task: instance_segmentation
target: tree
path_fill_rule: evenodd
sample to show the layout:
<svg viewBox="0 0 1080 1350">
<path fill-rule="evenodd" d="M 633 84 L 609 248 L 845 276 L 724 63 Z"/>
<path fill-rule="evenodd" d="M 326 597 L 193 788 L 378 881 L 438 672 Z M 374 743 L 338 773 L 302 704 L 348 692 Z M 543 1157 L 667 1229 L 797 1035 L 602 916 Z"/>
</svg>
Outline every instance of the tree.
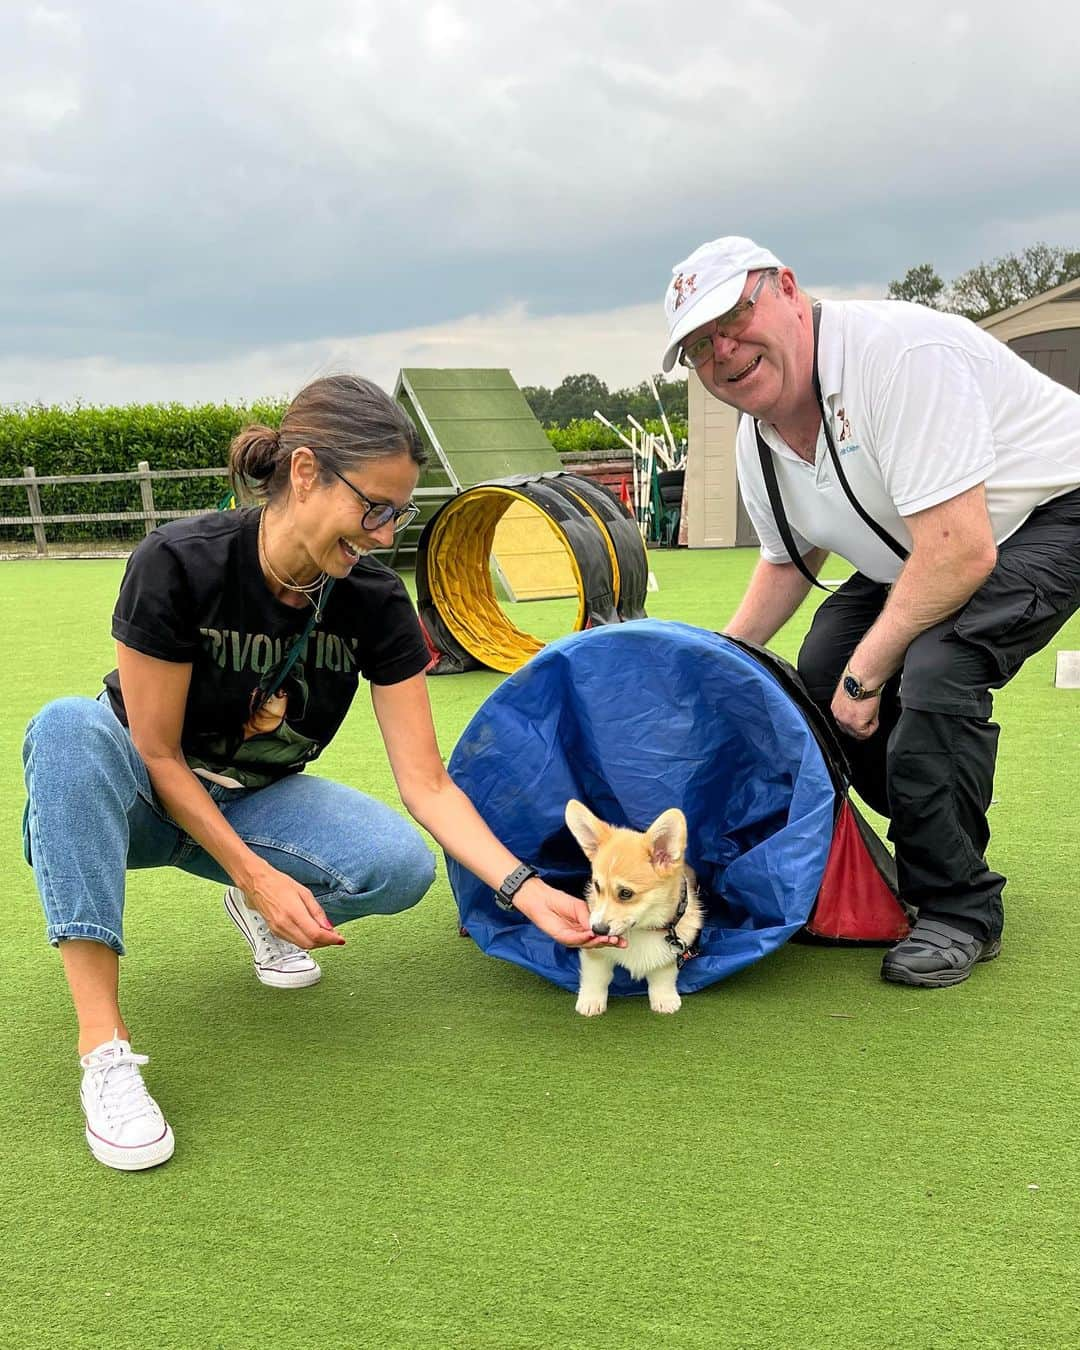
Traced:
<svg viewBox="0 0 1080 1350">
<path fill-rule="evenodd" d="M 1041 242 L 977 265 L 961 275 L 948 288 L 929 262 L 910 269 L 901 280 L 889 282 L 888 298 L 912 301 L 978 321 L 1080 276 L 1080 250 L 1070 250 Z"/>
<path fill-rule="evenodd" d="M 590 420 L 596 410 L 612 421 L 624 425 L 629 414 L 641 422 L 658 416 L 659 410 L 647 380 L 634 387 L 609 391 L 605 383 L 590 373 L 566 377 L 555 391 L 539 386 L 523 386 L 522 391 L 535 416 L 542 424 L 563 426 L 575 419 Z M 688 386 L 686 380 L 679 378 L 668 380 L 659 375 L 655 381 L 664 409 L 669 418 L 683 420 L 687 417 Z"/>
<path fill-rule="evenodd" d="M 933 309 L 944 309 L 943 301 L 945 284 L 930 262 L 910 268 L 901 280 L 890 282 L 887 295 L 889 299 L 918 303 Z"/>
<path fill-rule="evenodd" d="M 533 414 L 542 425 L 548 425 L 552 420 L 550 411 L 552 395 L 551 389 L 541 386 L 522 386 L 521 391 Z"/>
<path fill-rule="evenodd" d="M 632 416 L 640 422 L 657 417 L 660 413 L 657 401 L 647 380 L 634 387 L 613 391 L 610 396 L 608 409 L 600 408 L 613 422 L 625 423 L 628 416 Z M 663 407 L 668 417 L 685 420 L 687 413 L 687 383 L 685 379 L 665 380 L 661 375 L 654 380 Z"/>
<path fill-rule="evenodd" d="M 575 418 L 589 419 L 596 409 L 603 410 L 609 399 L 609 392 L 605 383 L 593 374 L 585 373 L 567 376 L 552 393 L 549 414 L 550 420 L 562 425 Z"/>
<path fill-rule="evenodd" d="M 1063 283 L 1080 277 L 1080 251 L 1073 251 L 1039 242 L 1020 251 L 1001 256 L 988 263 L 982 263 L 959 276 L 950 289 L 948 310 L 974 320 L 990 316 Z"/>
</svg>

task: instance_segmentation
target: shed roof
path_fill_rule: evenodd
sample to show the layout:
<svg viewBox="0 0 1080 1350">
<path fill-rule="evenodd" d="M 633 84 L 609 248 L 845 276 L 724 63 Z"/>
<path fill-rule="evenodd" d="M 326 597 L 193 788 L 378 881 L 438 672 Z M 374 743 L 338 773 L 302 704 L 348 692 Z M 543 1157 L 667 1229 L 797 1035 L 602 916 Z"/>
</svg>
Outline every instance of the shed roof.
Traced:
<svg viewBox="0 0 1080 1350">
<path fill-rule="evenodd" d="M 1073 279 L 978 321 L 978 325 L 988 330 L 1046 304 L 1064 303 L 1080 300 L 1080 279 Z"/>
</svg>

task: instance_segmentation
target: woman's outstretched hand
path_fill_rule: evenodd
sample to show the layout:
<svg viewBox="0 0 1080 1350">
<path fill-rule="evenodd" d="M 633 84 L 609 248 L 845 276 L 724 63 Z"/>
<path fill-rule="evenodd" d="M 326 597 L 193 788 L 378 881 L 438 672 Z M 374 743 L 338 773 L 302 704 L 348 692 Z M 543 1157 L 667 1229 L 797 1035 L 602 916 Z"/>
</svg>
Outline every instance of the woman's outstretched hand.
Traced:
<svg viewBox="0 0 1080 1350">
<path fill-rule="evenodd" d="M 582 947 L 627 946 L 625 938 L 610 935 L 600 936 L 594 933 L 590 927 L 589 910 L 584 901 L 551 887 L 539 877 L 532 877 L 522 886 L 514 898 L 514 906 L 540 929 L 565 946 L 578 948 Z"/>
</svg>

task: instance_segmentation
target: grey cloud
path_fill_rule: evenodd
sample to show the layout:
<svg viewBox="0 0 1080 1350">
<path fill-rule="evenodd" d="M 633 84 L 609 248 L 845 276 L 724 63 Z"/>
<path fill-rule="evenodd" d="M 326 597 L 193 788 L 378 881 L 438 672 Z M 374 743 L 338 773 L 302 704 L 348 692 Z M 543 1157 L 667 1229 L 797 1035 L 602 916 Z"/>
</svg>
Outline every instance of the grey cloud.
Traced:
<svg viewBox="0 0 1080 1350">
<path fill-rule="evenodd" d="M 924 0 L 886 11 L 845 0 L 825 0 L 811 12 L 764 0 L 662 8 L 654 4 L 346 3 L 342 0 L 104 3 L 53 1 L 0 17 L 0 232 L 0 354 L 13 360 L 102 358 L 123 363 L 199 364 L 271 346 L 418 329 L 523 303 L 536 318 L 659 301 L 670 265 L 704 239 L 726 231 L 755 234 L 822 286 L 878 285 L 928 259 L 946 275 L 1059 228 L 1051 243 L 1080 244 L 1080 144 L 1072 134 L 1080 104 L 1073 66 L 1080 15 L 1055 3 L 938 6 Z"/>
</svg>

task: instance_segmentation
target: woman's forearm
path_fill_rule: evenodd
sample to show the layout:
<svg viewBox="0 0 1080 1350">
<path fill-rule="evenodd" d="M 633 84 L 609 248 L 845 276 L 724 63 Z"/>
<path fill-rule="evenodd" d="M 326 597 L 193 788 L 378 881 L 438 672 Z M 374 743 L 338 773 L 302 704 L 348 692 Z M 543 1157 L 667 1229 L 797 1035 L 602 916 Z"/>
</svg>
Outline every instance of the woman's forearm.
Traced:
<svg viewBox="0 0 1080 1350">
<path fill-rule="evenodd" d="M 269 865 L 249 848 L 229 824 L 201 782 L 182 758 L 170 756 L 144 757 L 144 761 L 155 792 L 172 819 L 221 866 L 239 888 L 246 891 L 255 890 L 257 876 L 266 871 Z"/>
<path fill-rule="evenodd" d="M 495 889 L 521 861 L 493 834 L 471 801 L 447 775 L 439 784 L 403 792 L 403 800 L 412 817 L 429 832 L 449 855 L 488 885 Z"/>
</svg>

